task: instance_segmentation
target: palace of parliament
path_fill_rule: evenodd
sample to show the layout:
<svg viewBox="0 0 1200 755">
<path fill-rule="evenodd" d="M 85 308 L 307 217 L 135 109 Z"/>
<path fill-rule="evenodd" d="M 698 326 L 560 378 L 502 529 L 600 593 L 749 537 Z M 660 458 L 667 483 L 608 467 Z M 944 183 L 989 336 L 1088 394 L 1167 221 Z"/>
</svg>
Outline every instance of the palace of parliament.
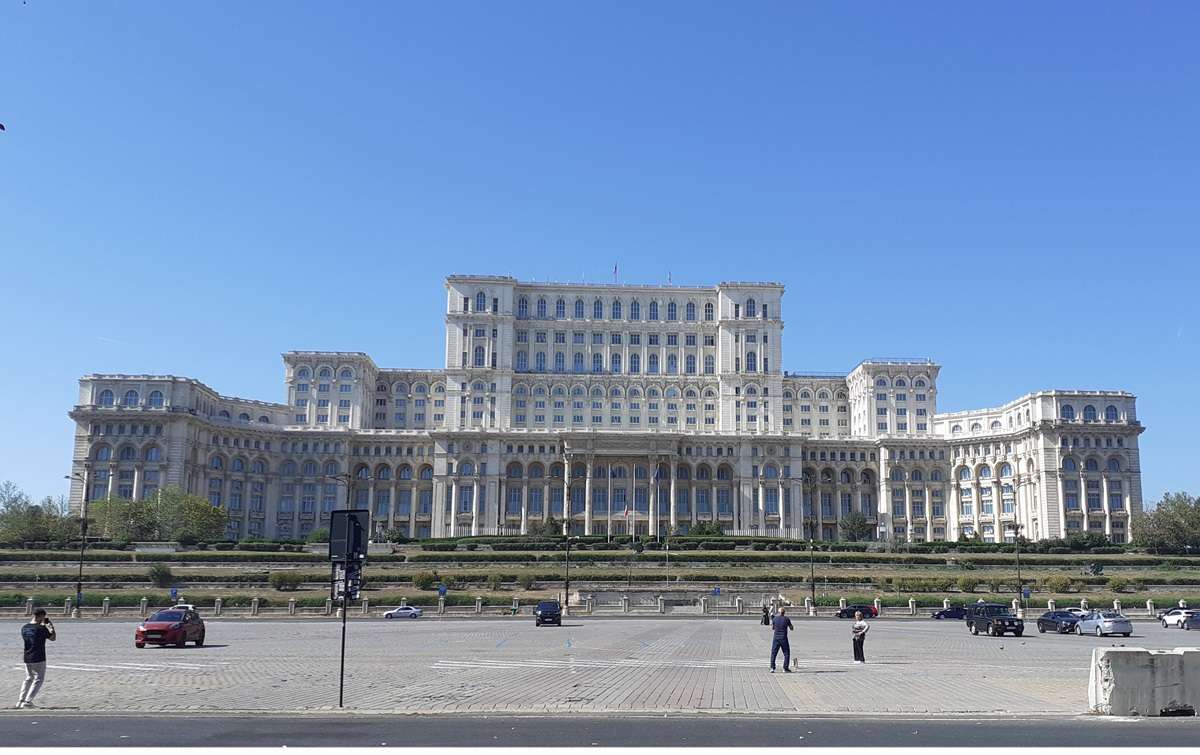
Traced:
<svg viewBox="0 0 1200 755">
<path fill-rule="evenodd" d="M 283 354 L 286 403 L 226 397 L 196 379 L 166 375 L 94 374 L 80 379 L 73 458 L 72 508 L 106 497 L 145 498 L 166 485 L 204 496 L 230 514 L 228 537 L 300 538 L 327 524 L 330 510 L 348 506 L 370 509 L 374 531 L 394 529 L 411 538 L 517 533 L 552 518 L 571 534 L 685 533 L 698 523 L 717 521 L 727 533 L 849 540 L 844 522 L 869 539 L 932 541 L 976 536 L 990 542 L 1098 533 L 1117 543 L 1128 541 L 1130 514 L 1142 508 L 1136 398 L 1125 391 L 1049 390 L 1027 393 L 999 407 L 951 413 L 937 412 L 939 365 L 928 360 L 868 358 L 846 374 L 784 372 L 783 365 L 783 284 L 730 282 L 705 287 L 556 284 L 493 276 L 455 275 L 446 279 L 445 368 L 383 368 L 361 352 L 290 352 Z"/>
</svg>

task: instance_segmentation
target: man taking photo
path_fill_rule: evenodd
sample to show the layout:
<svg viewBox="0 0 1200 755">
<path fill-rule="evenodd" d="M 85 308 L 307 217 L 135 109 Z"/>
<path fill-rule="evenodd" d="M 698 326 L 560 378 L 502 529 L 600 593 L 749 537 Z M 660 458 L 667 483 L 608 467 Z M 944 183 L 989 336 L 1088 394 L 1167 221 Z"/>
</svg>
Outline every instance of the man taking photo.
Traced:
<svg viewBox="0 0 1200 755">
<path fill-rule="evenodd" d="M 23 658 L 27 672 L 22 688 L 17 708 L 38 707 L 33 704 L 33 700 L 40 690 L 44 682 L 46 667 L 46 657 L 45 644 L 47 640 L 56 641 L 55 629 L 43 608 L 35 609 L 33 620 L 22 626 L 21 633 L 24 644 L 24 653 Z"/>
</svg>

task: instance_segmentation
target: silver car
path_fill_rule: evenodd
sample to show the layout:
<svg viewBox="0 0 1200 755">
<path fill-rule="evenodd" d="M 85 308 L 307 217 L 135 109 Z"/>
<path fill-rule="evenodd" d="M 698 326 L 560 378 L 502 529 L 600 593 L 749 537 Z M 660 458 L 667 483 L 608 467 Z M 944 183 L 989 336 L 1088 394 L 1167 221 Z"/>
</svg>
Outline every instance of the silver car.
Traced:
<svg viewBox="0 0 1200 755">
<path fill-rule="evenodd" d="M 1132 632 L 1132 621 L 1115 610 L 1097 611 L 1091 612 L 1079 620 L 1075 626 L 1077 634 L 1094 634 L 1099 637 L 1114 634 L 1119 634 L 1128 638 Z"/>
<path fill-rule="evenodd" d="M 406 618 L 415 619 L 422 617 L 422 609 L 411 606 L 401 606 L 385 613 L 383 617 L 387 619 Z"/>
</svg>

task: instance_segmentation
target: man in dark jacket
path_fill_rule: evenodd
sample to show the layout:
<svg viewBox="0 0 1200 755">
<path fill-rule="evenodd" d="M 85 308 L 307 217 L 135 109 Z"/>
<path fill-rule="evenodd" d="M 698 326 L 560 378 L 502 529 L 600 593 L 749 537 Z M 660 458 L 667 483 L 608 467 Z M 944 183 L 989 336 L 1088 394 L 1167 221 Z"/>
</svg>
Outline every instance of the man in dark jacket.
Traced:
<svg viewBox="0 0 1200 755">
<path fill-rule="evenodd" d="M 40 690 L 45 678 L 46 661 L 45 642 L 56 640 L 55 630 L 44 609 L 39 608 L 34 613 L 33 619 L 22 627 L 21 631 L 24 647 L 23 659 L 27 670 L 26 678 L 21 688 L 17 708 L 28 708 L 35 707 L 33 700 Z"/>
<path fill-rule="evenodd" d="M 773 633 L 770 661 L 770 669 L 773 674 L 776 669 L 776 660 L 778 652 L 782 650 L 784 658 L 784 673 L 791 673 L 790 664 L 790 646 L 787 633 L 794 628 L 791 621 L 786 615 L 786 609 L 780 606 L 778 613 L 772 621 Z"/>
</svg>

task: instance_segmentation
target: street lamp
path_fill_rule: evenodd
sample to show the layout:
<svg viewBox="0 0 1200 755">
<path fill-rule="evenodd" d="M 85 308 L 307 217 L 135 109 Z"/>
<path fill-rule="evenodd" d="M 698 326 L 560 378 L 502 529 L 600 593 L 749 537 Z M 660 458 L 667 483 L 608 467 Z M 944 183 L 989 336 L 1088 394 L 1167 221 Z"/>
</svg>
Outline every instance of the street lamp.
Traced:
<svg viewBox="0 0 1200 755">
<path fill-rule="evenodd" d="M 809 537 L 809 544 L 810 568 L 810 590 L 812 607 L 814 611 L 816 606 L 815 583 L 814 547 L 814 542 L 812 537 Z"/>
<path fill-rule="evenodd" d="M 82 498 L 80 522 L 81 530 L 81 543 L 76 588 L 76 597 L 72 612 L 72 618 L 79 618 L 80 614 L 79 604 L 82 597 L 82 580 L 88 521 L 87 516 L 88 497 L 87 480 L 81 473 L 75 472 L 64 476 L 64 479 L 80 481 L 82 488 Z"/>
<path fill-rule="evenodd" d="M 570 536 L 565 539 L 566 548 L 565 553 L 565 566 L 564 593 L 563 610 L 564 614 L 568 612 L 569 604 L 569 587 L 570 549 L 572 541 L 579 541 L 578 537 Z"/>
<path fill-rule="evenodd" d="M 1024 598 L 1024 590 L 1021 577 L 1020 554 L 1020 533 L 1025 525 L 1014 522 L 1010 524 L 1010 528 L 1014 535 L 1014 541 L 1016 562 L 1018 599 L 1020 599 L 1023 610 L 1027 610 L 1027 605 Z"/>
</svg>

